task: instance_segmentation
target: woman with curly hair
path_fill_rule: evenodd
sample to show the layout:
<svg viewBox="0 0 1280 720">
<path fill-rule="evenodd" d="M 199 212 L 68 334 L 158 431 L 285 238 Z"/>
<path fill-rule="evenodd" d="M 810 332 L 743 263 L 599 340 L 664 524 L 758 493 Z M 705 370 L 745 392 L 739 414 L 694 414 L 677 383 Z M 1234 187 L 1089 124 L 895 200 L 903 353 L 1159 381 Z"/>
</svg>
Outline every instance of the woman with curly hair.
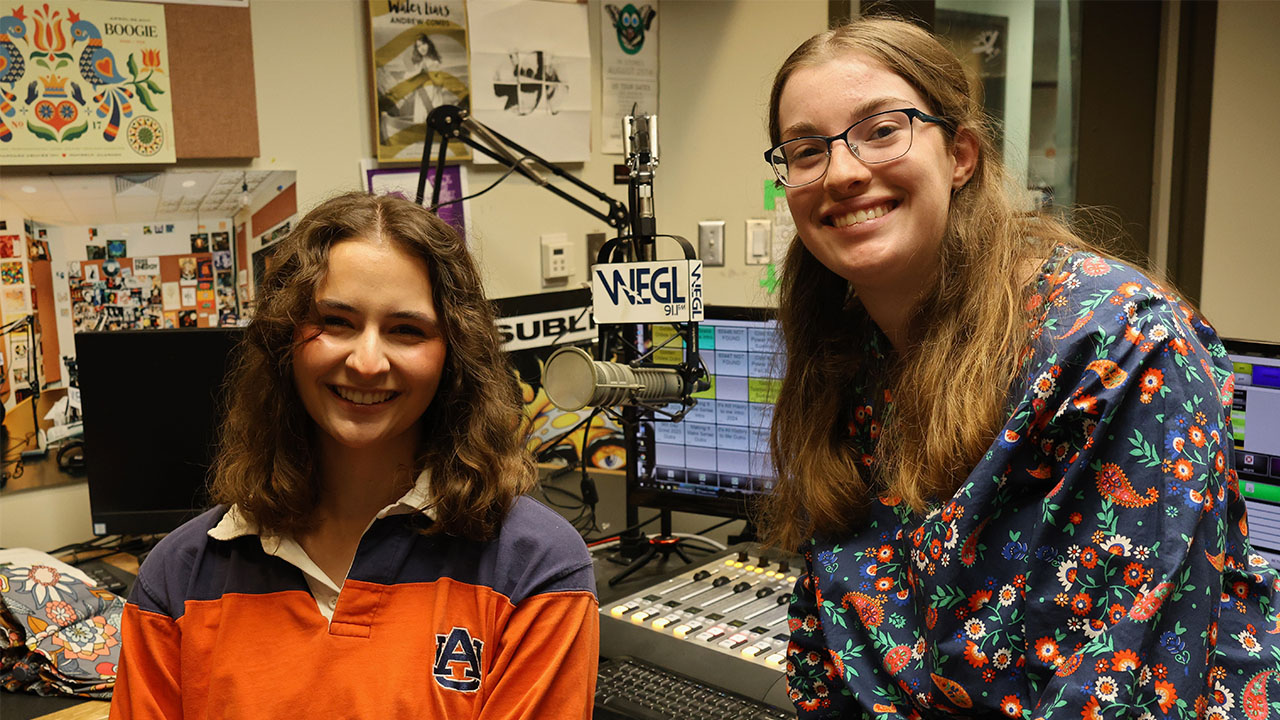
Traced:
<svg viewBox="0 0 1280 720">
<path fill-rule="evenodd" d="M 1015 201 L 979 103 L 979 92 L 953 53 L 925 30 L 895 18 L 869 17 L 815 36 L 796 49 L 776 74 L 770 102 L 768 160 L 785 190 L 798 233 L 785 258 L 779 305 L 788 366 L 771 428 L 777 486 L 767 510 L 767 532 L 775 543 L 802 551 L 806 562 L 791 603 L 790 693 L 803 718 L 915 718 L 927 716 L 1047 718 L 1263 717 L 1280 676 L 1275 617 L 1280 580 L 1250 546 L 1232 458 L 1232 367 L 1213 328 L 1166 285 L 1097 249 L 1049 214 L 1027 212 Z"/>
<path fill-rule="evenodd" d="M 352 192 L 313 208 L 278 250 L 228 382 L 228 407 L 213 475 L 212 496 L 219 505 L 165 537 L 144 562 L 123 618 L 124 647 L 112 709 L 112 718 L 243 717 L 416 717 L 535 718 L 590 717 L 598 648 L 598 621 L 591 561 L 582 541 L 565 520 L 523 495 L 536 476 L 518 434 L 521 412 L 515 379 L 499 349 L 493 314 L 468 251 L 457 232 L 418 205 L 394 198 Z"/>
</svg>

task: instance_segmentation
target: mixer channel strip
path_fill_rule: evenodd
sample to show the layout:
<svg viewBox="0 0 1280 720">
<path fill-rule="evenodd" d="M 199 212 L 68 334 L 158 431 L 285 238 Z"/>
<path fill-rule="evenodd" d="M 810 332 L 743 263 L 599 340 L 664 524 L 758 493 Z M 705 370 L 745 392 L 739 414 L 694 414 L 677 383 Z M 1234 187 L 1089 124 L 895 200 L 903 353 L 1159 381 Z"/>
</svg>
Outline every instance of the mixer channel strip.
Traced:
<svg viewBox="0 0 1280 720">
<path fill-rule="evenodd" d="M 767 690 L 774 693 L 767 701 L 778 707 L 791 706 L 785 699 L 784 669 L 789 638 L 788 606 L 796 580 L 793 568 L 798 558 L 769 558 L 754 546 L 711 560 L 602 607 L 602 654 L 606 656 L 631 656 L 689 675 L 698 680 L 763 701 Z M 726 655 L 737 662 L 725 663 Z"/>
</svg>

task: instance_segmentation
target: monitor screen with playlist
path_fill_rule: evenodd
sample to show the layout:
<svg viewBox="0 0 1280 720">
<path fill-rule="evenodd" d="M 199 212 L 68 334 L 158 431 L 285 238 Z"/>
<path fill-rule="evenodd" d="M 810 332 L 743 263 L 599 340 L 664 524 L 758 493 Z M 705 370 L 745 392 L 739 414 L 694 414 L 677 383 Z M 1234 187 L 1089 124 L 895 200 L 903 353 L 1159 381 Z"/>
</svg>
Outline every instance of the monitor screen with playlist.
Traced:
<svg viewBox="0 0 1280 720">
<path fill-rule="evenodd" d="M 639 467 L 637 481 L 627 494 L 631 504 L 731 517 L 744 517 L 753 501 L 772 490 L 774 481 L 769 450 L 769 436 L 774 404 L 783 375 L 784 359 L 777 324 L 770 309 L 707 305 L 704 320 L 698 327 L 699 351 L 711 379 L 710 389 L 696 394 L 697 404 L 680 422 L 657 422 L 653 423 L 654 449 L 649 467 Z M 664 338 L 658 325 L 654 332 L 654 343 L 660 343 Z"/>
<path fill-rule="evenodd" d="M 93 534 L 164 534 L 208 507 L 206 484 L 221 416 L 222 388 L 232 350 L 243 332 L 236 328 L 187 329 L 88 332 L 75 335 L 84 428 L 85 455 Z"/>
<path fill-rule="evenodd" d="M 1234 456 L 1241 492 L 1246 501 L 1251 543 L 1256 551 L 1276 566 L 1280 566 L 1280 345 L 1236 340 L 1225 340 L 1234 371 L 1235 386 L 1231 414 L 1235 449 Z"/>
</svg>

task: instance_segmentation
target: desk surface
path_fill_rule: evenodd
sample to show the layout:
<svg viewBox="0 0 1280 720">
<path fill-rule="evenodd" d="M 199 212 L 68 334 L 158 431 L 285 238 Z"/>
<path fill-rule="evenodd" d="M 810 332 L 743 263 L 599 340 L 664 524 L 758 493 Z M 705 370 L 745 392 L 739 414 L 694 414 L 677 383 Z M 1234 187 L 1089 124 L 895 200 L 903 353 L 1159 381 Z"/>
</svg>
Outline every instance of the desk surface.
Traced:
<svg viewBox="0 0 1280 720">
<path fill-rule="evenodd" d="M 38 449 L 33 418 L 31 398 L 27 398 L 6 412 L 3 425 L 8 432 L 8 440 L 3 450 L 4 473 L 13 475 L 22 452 Z M 1 494 L 84 481 L 83 475 L 77 477 L 60 472 L 52 456 L 41 455 L 22 460 L 22 475 L 10 478 L 0 489 Z M 54 422 L 44 420 L 43 416 L 68 392 L 65 388 L 44 389 L 35 405 L 39 420 L 39 427 L 48 430 Z"/>
</svg>

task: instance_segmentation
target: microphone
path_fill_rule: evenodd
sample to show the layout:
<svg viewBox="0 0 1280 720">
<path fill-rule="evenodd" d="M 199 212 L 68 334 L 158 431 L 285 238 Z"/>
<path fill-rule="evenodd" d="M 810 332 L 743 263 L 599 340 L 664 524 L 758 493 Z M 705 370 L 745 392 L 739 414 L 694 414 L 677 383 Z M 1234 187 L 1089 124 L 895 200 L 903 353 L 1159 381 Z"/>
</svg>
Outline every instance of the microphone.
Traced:
<svg viewBox="0 0 1280 720">
<path fill-rule="evenodd" d="M 655 404 L 680 403 L 685 395 L 686 383 L 678 370 L 671 368 L 633 368 L 624 364 L 602 361 L 594 361 L 588 353 L 577 347 L 570 346 L 559 349 L 548 358 L 543 373 L 543 388 L 551 402 L 559 408 L 570 411 L 579 410 L 587 406 L 597 407 L 629 404 L 638 401 Z M 701 386 L 708 384 L 703 381 L 694 385 Z"/>
</svg>

